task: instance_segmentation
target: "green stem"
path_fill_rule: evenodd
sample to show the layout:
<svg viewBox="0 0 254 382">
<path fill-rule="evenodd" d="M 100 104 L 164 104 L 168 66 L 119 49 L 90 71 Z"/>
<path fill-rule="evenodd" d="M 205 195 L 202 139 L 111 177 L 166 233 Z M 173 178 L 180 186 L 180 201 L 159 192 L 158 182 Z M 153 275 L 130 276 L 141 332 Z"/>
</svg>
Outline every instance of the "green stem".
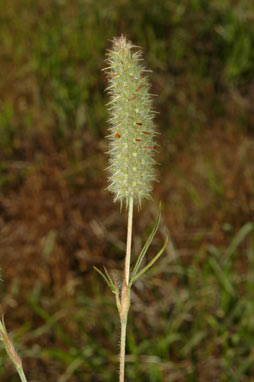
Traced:
<svg viewBox="0 0 254 382">
<path fill-rule="evenodd" d="M 27 380 L 23 370 L 22 366 L 18 368 L 17 369 L 21 382 L 27 382 Z"/>
<path fill-rule="evenodd" d="M 131 250 L 132 235 L 133 215 L 133 197 L 130 197 L 129 201 L 128 224 L 127 235 L 126 254 L 125 260 L 124 277 L 124 281 L 128 287 L 129 281 L 130 268 Z"/>
<path fill-rule="evenodd" d="M 127 321 L 121 321 L 121 329 L 120 348 L 120 367 L 119 378 L 119 382 L 124 382 L 125 364 L 125 351 L 126 339 L 126 335 Z"/>
<path fill-rule="evenodd" d="M 131 248 L 132 236 L 133 214 L 133 197 L 130 197 L 129 202 L 128 209 L 128 225 L 127 234 L 126 253 L 124 271 L 124 277 L 121 296 L 120 311 L 121 332 L 120 345 L 120 365 L 119 382 L 124 382 L 125 362 L 126 335 L 127 324 L 128 312 L 130 303 L 130 299 L 129 295 L 130 293 L 129 282 L 130 270 Z"/>
</svg>

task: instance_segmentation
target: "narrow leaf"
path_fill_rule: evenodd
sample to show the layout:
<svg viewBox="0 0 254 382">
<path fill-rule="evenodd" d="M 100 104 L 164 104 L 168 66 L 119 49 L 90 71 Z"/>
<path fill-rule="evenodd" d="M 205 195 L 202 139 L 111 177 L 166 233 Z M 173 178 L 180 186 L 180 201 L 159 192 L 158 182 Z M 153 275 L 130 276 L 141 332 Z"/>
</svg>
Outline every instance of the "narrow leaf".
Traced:
<svg viewBox="0 0 254 382">
<path fill-rule="evenodd" d="M 162 248 L 154 258 L 138 273 L 137 272 L 136 276 L 131 279 L 130 286 L 142 275 L 157 261 L 162 254 L 166 248 L 168 243 L 168 236 L 166 236 L 164 244 Z"/>
<path fill-rule="evenodd" d="M 110 288 L 113 293 L 115 293 L 115 287 L 110 277 L 108 279 L 107 273 L 108 273 L 107 271 L 106 275 L 99 269 L 97 267 L 93 266 L 93 267 L 101 276 L 105 281 Z"/>
<path fill-rule="evenodd" d="M 160 202 L 159 208 L 158 215 L 151 233 L 148 238 L 138 258 L 134 268 L 131 275 L 131 281 L 134 280 L 135 277 L 138 271 L 142 261 L 153 239 L 158 229 L 160 221 L 161 215 L 161 204 Z"/>
<path fill-rule="evenodd" d="M 114 288 L 114 286 L 115 286 L 113 281 L 110 275 L 105 266 L 103 266 L 105 273 L 105 274 L 107 277 L 109 281 L 111 286 Z"/>
</svg>

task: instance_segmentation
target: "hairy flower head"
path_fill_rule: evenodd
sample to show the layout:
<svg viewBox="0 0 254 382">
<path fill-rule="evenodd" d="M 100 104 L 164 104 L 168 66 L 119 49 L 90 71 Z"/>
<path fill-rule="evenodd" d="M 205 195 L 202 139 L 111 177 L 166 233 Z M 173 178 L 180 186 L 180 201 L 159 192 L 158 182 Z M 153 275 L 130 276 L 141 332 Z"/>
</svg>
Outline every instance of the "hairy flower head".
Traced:
<svg viewBox="0 0 254 382">
<path fill-rule="evenodd" d="M 140 62 L 142 53 L 140 50 L 135 50 L 136 47 L 123 36 L 113 39 L 113 48 L 109 51 L 107 60 L 108 66 L 105 70 L 109 81 L 109 85 L 107 89 L 110 96 L 109 108 L 110 116 L 109 152 L 110 168 L 110 181 L 109 190 L 115 194 L 115 200 L 126 201 L 127 205 L 130 197 L 140 204 L 142 199 L 150 197 L 151 188 L 151 183 L 154 179 L 154 166 L 155 162 L 153 158 L 155 145 L 154 139 L 155 133 L 153 119 L 154 114 L 149 93 L 149 84 L 145 73 L 147 72 Z"/>
</svg>

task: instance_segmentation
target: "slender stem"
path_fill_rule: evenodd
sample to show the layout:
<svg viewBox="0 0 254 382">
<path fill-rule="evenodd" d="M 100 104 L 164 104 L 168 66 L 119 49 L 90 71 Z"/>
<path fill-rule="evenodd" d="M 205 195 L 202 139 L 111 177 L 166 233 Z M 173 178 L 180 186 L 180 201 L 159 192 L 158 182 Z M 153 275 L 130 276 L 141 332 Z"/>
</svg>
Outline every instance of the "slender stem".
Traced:
<svg viewBox="0 0 254 382">
<path fill-rule="evenodd" d="M 131 250 L 132 235 L 133 215 L 133 197 L 130 197 L 129 202 L 128 222 L 127 236 L 126 253 L 125 261 L 124 276 L 124 281 L 128 287 L 129 281 L 130 268 Z"/>
<path fill-rule="evenodd" d="M 129 202 L 128 209 L 129 207 L 128 214 L 128 221 L 127 236 L 126 253 L 124 271 L 124 277 L 121 296 L 120 311 L 121 332 L 120 345 L 120 365 L 119 382 L 124 382 L 125 362 L 126 333 L 127 325 L 128 312 L 130 303 L 129 277 L 130 273 L 131 246 L 132 238 L 133 212 L 133 199 L 134 198 L 130 197 Z"/>
<path fill-rule="evenodd" d="M 120 348 L 120 367 L 119 378 L 119 382 L 124 382 L 125 366 L 125 351 L 126 339 L 126 335 L 127 321 L 123 322 L 121 320 L 121 329 Z"/>
<path fill-rule="evenodd" d="M 27 380 L 23 370 L 22 366 L 18 368 L 17 369 L 21 382 L 27 382 Z"/>
</svg>

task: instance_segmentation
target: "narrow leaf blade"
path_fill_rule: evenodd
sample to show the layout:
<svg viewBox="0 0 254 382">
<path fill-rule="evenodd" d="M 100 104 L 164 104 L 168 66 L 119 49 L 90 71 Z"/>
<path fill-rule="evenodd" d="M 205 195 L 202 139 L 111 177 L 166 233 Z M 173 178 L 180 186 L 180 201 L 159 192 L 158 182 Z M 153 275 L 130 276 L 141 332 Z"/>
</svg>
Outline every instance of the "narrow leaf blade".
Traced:
<svg viewBox="0 0 254 382">
<path fill-rule="evenodd" d="M 105 273 L 106 276 L 109 281 L 111 286 L 113 286 L 114 289 L 114 283 L 108 271 L 105 266 L 103 266 Z"/>
<path fill-rule="evenodd" d="M 131 279 L 131 281 L 130 285 L 132 285 L 134 281 L 135 281 L 149 269 L 159 258 L 162 254 L 166 248 L 168 243 L 168 234 L 165 239 L 165 241 L 163 247 L 161 249 L 153 259 L 138 273 Z"/>
<path fill-rule="evenodd" d="M 114 284 L 113 284 L 111 279 L 108 279 L 107 275 L 104 274 L 101 270 L 94 266 L 92 267 L 97 271 L 107 284 L 109 286 L 113 293 L 115 293 L 115 288 Z"/>
<path fill-rule="evenodd" d="M 134 268 L 132 272 L 131 279 L 131 283 L 133 279 L 134 280 L 137 273 L 140 267 L 142 261 L 153 239 L 158 229 L 160 223 L 161 213 L 161 204 L 160 202 L 158 214 L 154 225 L 152 231 L 147 240 L 138 258 Z"/>
</svg>

